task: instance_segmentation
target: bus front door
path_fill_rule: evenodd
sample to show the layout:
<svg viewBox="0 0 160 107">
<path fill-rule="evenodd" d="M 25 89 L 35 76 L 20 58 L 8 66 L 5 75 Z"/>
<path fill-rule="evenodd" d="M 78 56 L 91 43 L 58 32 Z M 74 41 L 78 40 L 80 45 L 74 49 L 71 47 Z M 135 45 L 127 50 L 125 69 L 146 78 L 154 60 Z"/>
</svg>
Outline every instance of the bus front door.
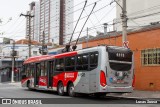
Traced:
<svg viewBox="0 0 160 107">
<path fill-rule="evenodd" d="M 39 76 L 40 72 L 40 64 L 38 63 L 35 64 L 35 69 L 34 82 L 34 87 L 37 87 L 39 82 L 39 78 L 40 74 Z"/>
<path fill-rule="evenodd" d="M 47 88 L 51 88 L 53 83 L 53 71 L 54 61 L 49 61 L 48 64 L 47 77 Z"/>
</svg>

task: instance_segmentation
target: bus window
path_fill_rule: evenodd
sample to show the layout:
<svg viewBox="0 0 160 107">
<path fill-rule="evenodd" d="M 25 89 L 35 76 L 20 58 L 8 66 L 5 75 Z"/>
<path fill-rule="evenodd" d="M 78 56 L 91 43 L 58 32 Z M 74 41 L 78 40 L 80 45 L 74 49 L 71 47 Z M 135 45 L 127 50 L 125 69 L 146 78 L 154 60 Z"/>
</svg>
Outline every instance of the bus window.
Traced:
<svg viewBox="0 0 160 107">
<path fill-rule="evenodd" d="M 24 75 L 25 75 L 25 65 L 22 65 L 21 70 L 21 74 Z"/>
<path fill-rule="evenodd" d="M 65 71 L 74 71 L 75 69 L 75 57 L 69 57 L 65 58 Z"/>
<path fill-rule="evenodd" d="M 131 69 L 132 65 L 133 64 L 128 64 L 118 63 L 110 62 L 110 66 L 113 70 L 120 71 L 127 71 Z"/>
<path fill-rule="evenodd" d="M 88 54 L 83 54 L 85 55 L 78 55 L 77 58 L 76 70 L 88 70 Z"/>
<path fill-rule="evenodd" d="M 34 75 L 34 71 L 33 70 L 35 69 L 32 68 L 32 64 L 28 64 L 24 66 L 26 68 L 24 68 L 26 76 L 26 77 L 30 77 Z"/>
<path fill-rule="evenodd" d="M 88 54 L 86 54 L 82 56 L 83 68 L 83 70 L 88 70 L 88 63 L 89 65 L 88 61 L 89 63 L 88 58 Z"/>
<path fill-rule="evenodd" d="M 127 71 L 131 69 L 132 65 L 132 56 L 133 52 L 131 50 L 125 49 L 120 49 L 112 48 L 108 48 L 109 62 L 109 66 L 110 64 L 111 69 L 118 71 Z"/>
<path fill-rule="evenodd" d="M 37 76 L 38 78 L 41 74 L 41 68 L 40 63 L 38 63 L 36 64 L 36 68 L 37 72 L 36 70 L 37 74 Z"/>
<path fill-rule="evenodd" d="M 98 64 L 98 52 L 94 52 L 96 53 L 91 53 L 90 56 L 90 70 L 92 70 L 96 68 Z"/>
<path fill-rule="evenodd" d="M 29 75 L 28 65 L 25 65 L 25 72 L 27 78 Z"/>
<path fill-rule="evenodd" d="M 29 65 L 30 71 L 30 76 L 34 76 L 34 63 Z"/>
<path fill-rule="evenodd" d="M 27 77 L 30 77 L 30 67 L 28 63 L 27 68 Z"/>
<path fill-rule="evenodd" d="M 64 71 L 64 59 L 62 58 L 60 59 L 56 59 L 55 68 L 56 71 Z"/>
<path fill-rule="evenodd" d="M 41 62 L 40 66 L 41 64 L 41 76 L 46 76 L 47 72 L 47 62 Z"/>
<path fill-rule="evenodd" d="M 78 58 L 77 59 L 76 70 L 83 70 L 82 61 L 82 56 L 80 55 L 76 57 Z"/>
</svg>

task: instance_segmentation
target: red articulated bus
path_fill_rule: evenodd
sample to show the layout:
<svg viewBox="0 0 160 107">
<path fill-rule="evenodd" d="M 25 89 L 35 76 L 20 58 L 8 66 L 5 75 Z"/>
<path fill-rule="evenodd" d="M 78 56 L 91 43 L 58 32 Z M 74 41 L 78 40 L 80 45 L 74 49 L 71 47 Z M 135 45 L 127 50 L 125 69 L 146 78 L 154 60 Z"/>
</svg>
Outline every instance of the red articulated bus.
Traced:
<svg viewBox="0 0 160 107">
<path fill-rule="evenodd" d="M 46 90 L 57 91 L 59 95 L 63 95 L 67 92 L 70 96 L 74 96 L 77 94 L 75 93 L 80 93 L 100 95 L 104 95 L 107 93 L 119 92 L 121 93 L 132 92 L 134 83 L 134 77 L 133 58 L 133 54 L 131 50 L 127 48 L 114 46 L 96 46 L 98 47 L 94 47 L 80 50 L 76 51 L 63 53 L 55 55 L 44 55 L 40 56 L 32 57 L 24 61 L 23 68 L 23 73 L 21 83 L 23 88 L 24 87 L 28 87 L 29 89 Z"/>
</svg>

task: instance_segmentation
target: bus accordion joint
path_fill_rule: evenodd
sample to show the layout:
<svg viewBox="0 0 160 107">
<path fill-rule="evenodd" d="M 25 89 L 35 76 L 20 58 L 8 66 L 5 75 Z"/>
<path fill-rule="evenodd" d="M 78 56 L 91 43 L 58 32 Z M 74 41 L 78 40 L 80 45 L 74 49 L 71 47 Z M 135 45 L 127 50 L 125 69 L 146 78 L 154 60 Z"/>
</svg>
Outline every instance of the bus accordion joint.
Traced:
<svg viewBox="0 0 160 107">
<path fill-rule="evenodd" d="M 104 71 L 101 70 L 100 73 L 100 82 L 101 86 L 105 87 L 107 85 L 106 78 Z"/>
</svg>

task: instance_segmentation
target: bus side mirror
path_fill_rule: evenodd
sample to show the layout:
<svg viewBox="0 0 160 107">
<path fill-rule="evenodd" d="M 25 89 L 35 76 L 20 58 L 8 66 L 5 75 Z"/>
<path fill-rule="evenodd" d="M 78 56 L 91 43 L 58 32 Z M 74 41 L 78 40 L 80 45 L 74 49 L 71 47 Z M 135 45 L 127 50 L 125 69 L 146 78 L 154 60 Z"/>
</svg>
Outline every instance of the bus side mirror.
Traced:
<svg viewBox="0 0 160 107">
<path fill-rule="evenodd" d="M 26 75 L 24 74 L 20 77 L 23 79 L 27 78 L 26 77 Z"/>
</svg>

